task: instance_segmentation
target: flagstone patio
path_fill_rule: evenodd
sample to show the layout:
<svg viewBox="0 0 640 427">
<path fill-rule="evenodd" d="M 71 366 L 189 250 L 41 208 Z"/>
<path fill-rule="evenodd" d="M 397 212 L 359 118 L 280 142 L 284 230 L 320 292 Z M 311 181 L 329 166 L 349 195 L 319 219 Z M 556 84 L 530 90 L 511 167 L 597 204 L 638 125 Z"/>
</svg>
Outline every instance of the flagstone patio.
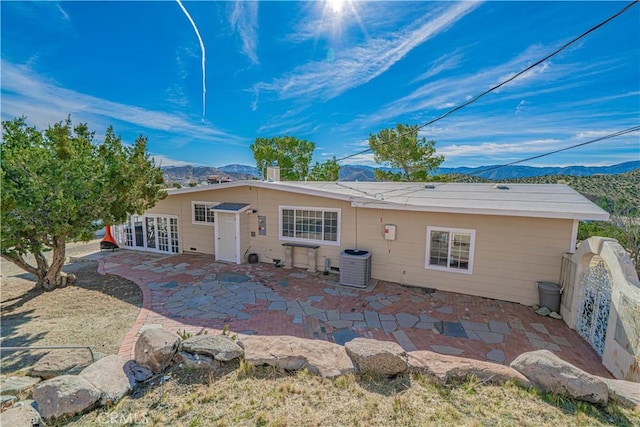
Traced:
<svg viewBox="0 0 640 427">
<path fill-rule="evenodd" d="M 543 348 L 552 351 L 565 360 L 593 374 L 611 377 L 592 348 L 562 321 L 537 315 L 528 307 L 519 304 L 430 289 L 413 288 L 376 280 L 365 289 L 350 288 L 339 285 L 337 275 L 296 269 L 288 270 L 266 263 L 237 265 L 213 262 L 211 255 L 183 254 L 170 256 L 125 250 L 90 254 L 84 258 L 98 260 L 100 272 L 120 275 L 137 283 L 143 291 L 144 303 L 137 320 L 121 345 L 120 355 L 131 358 L 136 337 L 145 328 L 163 327 L 173 331 L 187 331 L 194 334 L 204 331 L 219 332 L 227 325 L 232 332 L 244 334 L 289 335 L 333 341 L 341 344 L 357 336 L 398 342 L 406 351 L 426 350 L 507 364 L 524 352 Z"/>
</svg>

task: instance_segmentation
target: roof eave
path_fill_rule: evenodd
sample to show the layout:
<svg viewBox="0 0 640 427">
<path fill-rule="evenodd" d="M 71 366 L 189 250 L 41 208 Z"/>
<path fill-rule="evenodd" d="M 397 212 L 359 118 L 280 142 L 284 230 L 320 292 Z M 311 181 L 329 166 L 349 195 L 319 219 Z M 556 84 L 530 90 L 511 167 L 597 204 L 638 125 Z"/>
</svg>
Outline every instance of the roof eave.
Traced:
<svg viewBox="0 0 640 427">
<path fill-rule="evenodd" d="M 607 211 L 586 213 L 576 212 L 560 212 L 546 211 L 516 210 L 477 208 L 463 208 L 447 207 L 421 206 L 405 204 L 401 204 L 355 200 L 350 204 L 354 207 L 376 209 L 399 210 L 425 212 L 462 214 L 525 217 L 563 219 L 604 221 L 608 221 L 610 216 Z"/>
</svg>

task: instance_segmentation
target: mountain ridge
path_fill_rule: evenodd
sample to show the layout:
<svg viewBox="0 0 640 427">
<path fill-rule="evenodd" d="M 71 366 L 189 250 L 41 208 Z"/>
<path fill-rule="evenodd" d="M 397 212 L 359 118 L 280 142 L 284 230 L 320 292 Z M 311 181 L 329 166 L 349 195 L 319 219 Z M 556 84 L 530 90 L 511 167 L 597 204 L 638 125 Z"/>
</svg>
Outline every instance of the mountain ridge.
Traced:
<svg viewBox="0 0 640 427">
<path fill-rule="evenodd" d="M 640 168 L 640 161 L 630 161 L 606 166 L 583 166 L 577 165 L 561 167 L 506 166 L 498 165 L 493 165 L 474 167 L 439 168 L 435 174 L 446 174 L 469 175 L 487 179 L 497 180 L 536 177 L 549 175 L 560 176 L 588 176 L 600 174 L 613 175 L 629 172 Z M 383 167 L 379 168 L 369 166 L 357 165 L 346 165 L 341 167 L 340 174 L 340 180 L 345 181 L 374 181 L 374 170 L 378 169 L 397 172 L 400 169 L 387 168 Z"/>
<path fill-rule="evenodd" d="M 507 166 L 494 165 L 475 167 L 439 168 L 436 174 L 457 175 L 464 175 L 493 180 L 502 180 L 550 176 L 582 176 L 605 175 L 616 175 L 640 169 L 640 160 L 604 166 L 583 166 L 577 165 L 561 167 Z M 236 179 L 255 179 L 261 176 L 259 169 L 253 166 L 238 164 L 230 164 L 218 167 L 200 166 L 189 165 L 185 166 L 168 166 L 162 167 L 167 182 L 188 185 L 192 183 L 199 183 L 214 175 Z M 361 165 L 345 165 L 340 168 L 339 181 L 375 181 L 374 172 L 376 167 Z M 398 172 L 398 169 L 380 167 L 381 170 Z"/>
</svg>

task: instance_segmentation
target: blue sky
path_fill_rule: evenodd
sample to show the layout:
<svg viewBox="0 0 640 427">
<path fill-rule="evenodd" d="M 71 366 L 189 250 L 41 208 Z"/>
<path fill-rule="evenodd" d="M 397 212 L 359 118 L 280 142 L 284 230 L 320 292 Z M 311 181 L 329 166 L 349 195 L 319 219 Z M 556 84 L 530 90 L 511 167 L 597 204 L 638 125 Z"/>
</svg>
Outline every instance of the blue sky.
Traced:
<svg viewBox="0 0 640 427">
<path fill-rule="evenodd" d="M 233 163 L 254 164 L 249 146 L 256 137 L 291 135 L 317 143 L 314 160 L 345 156 L 366 148 L 368 135 L 399 123 L 420 124 L 432 119 L 516 73 L 628 4 L 616 1 L 460 2 L 356 2 L 335 0 L 312 2 L 169 2 L 38 2 L 2 1 L 1 6 L 1 113 L 3 121 L 26 114 L 30 123 L 43 128 L 70 115 L 75 122 L 85 122 L 101 136 L 110 123 L 126 142 L 143 133 L 149 138 L 148 149 L 162 165 L 195 164 L 217 166 Z M 514 82 L 420 132 L 435 141 L 438 153 L 445 155 L 444 167 L 471 166 L 505 163 L 575 144 L 640 124 L 640 4 Z M 526 165 L 604 165 L 640 159 L 640 136 L 638 132 L 530 162 Z M 373 164 L 370 153 L 348 159 L 348 163 Z"/>
</svg>

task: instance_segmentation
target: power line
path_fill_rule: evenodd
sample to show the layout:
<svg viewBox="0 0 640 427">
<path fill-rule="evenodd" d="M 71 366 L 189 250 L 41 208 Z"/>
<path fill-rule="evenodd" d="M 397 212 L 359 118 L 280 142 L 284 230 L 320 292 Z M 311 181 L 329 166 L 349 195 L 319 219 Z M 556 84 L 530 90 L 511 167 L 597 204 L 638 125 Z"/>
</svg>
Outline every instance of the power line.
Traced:
<svg viewBox="0 0 640 427">
<path fill-rule="evenodd" d="M 476 175 L 501 168 L 537 159 L 561 152 L 609 139 L 619 136 L 638 131 L 640 130 L 640 126 L 634 126 L 626 129 L 581 143 L 560 149 L 512 162 L 502 165 L 497 165 L 467 174 L 465 175 Z"/>
<path fill-rule="evenodd" d="M 563 45 L 551 53 L 500 83 L 488 89 L 464 103 L 453 108 L 441 115 L 417 127 L 417 129 L 421 129 L 443 119 L 457 111 L 468 106 L 488 94 L 496 90 L 519 77 L 549 59 L 561 52 L 570 46 L 608 23 L 628 10 L 640 1 L 640 0 L 634 0 L 623 8 L 605 20 L 587 30 L 578 36 Z M 372 151 L 371 147 L 352 154 L 345 156 L 336 160 L 338 162 Z M 403 134 L 398 136 L 405 136 Z"/>
</svg>

